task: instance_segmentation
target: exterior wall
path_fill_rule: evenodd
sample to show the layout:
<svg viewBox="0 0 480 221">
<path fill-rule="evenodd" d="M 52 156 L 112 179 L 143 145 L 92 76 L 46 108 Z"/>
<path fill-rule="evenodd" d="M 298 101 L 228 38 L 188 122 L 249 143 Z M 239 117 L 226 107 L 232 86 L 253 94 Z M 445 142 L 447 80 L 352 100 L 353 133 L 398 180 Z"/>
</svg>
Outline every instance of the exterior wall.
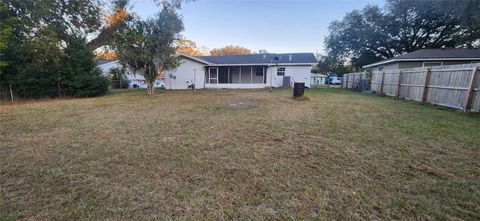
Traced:
<svg viewBox="0 0 480 221">
<path fill-rule="evenodd" d="M 196 69 L 195 73 L 195 82 L 196 88 L 261 88 L 273 86 L 274 87 L 278 87 L 283 86 L 276 81 L 282 82 L 283 76 L 277 76 L 277 67 L 265 67 L 266 82 L 264 84 L 263 76 L 257 76 L 254 66 L 252 71 L 251 66 L 242 66 L 242 75 L 240 80 L 239 73 L 239 67 L 230 67 L 230 83 L 226 84 L 226 83 L 211 84 L 204 80 L 208 80 L 208 71 L 203 64 L 189 59 L 184 58 L 180 61 L 182 62 L 176 69 L 167 71 L 165 78 L 165 87 L 168 89 L 187 89 L 189 84 L 194 81 L 193 73 L 193 69 Z M 297 66 L 292 65 L 288 66 L 278 66 L 281 67 L 285 67 L 285 76 L 291 76 L 295 82 L 304 82 L 307 87 L 310 87 L 311 69 L 311 65 L 305 65 Z M 269 84 L 271 80 L 273 84 Z"/>
<path fill-rule="evenodd" d="M 285 67 L 285 76 L 289 76 L 293 78 L 291 79 L 296 82 L 304 82 L 306 87 L 310 87 L 311 77 L 312 73 L 311 72 L 312 67 L 309 65 L 295 66 L 291 65 L 293 66 L 278 66 L 278 68 Z M 277 76 L 277 67 L 269 67 L 268 69 L 268 73 L 273 75 L 272 78 L 273 87 L 280 87 L 283 85 L 281 85 L 283 81 L 283 76 Z M 270 85 L 269 78 L 271 76 L 267 76 L 267 81 L 268 85 Z"/>
<path fill-rule="evenodd" d="M 396 61 L 395 63 L 386 64 L 384 65 L 380 65 L 368 68 L 369 69 L 373 71 L 382 71 L 379 69 L 383 67 L 383 70 L 390 70 L 399 69 L 399 65 Z"/>
<path fill-rule="evenodd" d="M 267 84 L 207 84 L 206 83 L 205 88 L 217 88 L 236 89 L 258 89 L 268 87 L 270 86 Z"/>
<path fill-rule="evenodd" d="M 326 81 L 327 76 L 326 75 L 316 74 L 312 74 L 310 83 L 312 86 L 315 85 L 324 85 Z"/>
<path fill-rule="evenodd" d="M 204 65 L 198 62 L 189 59 L 183 58 L 185 59 L 181 59 L 180 64 L 176 69 L 170 70 L 167 71 L 165 77 L 165 87 L 168 89 L 188 89 L 188 86 L 193 82 L 196 88 L 204 88 L 205 84 L 205 72 Z"/>
</svg>

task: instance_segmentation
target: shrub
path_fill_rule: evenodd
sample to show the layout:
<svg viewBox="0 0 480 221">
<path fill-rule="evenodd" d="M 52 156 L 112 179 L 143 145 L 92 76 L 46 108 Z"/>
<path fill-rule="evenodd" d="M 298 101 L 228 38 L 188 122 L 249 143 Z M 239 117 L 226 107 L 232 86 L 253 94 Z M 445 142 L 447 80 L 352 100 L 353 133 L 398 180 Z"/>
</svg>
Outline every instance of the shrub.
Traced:
<svg viewBox="0 0 480 221">
<path fill-rule="evenodd" d="M 46 29 L 33 38 L 29 40 L 24 44 L 20 46 L 11 47 L 8 56 L 9 65 L 3 72 L 5 73 L 4 78 L 10 84 L 17 95 L 21 97 L 35 98 L 64 96 L 87 97 L 103 95 L 108 91 L 109 81 L 107 78 L 102 76 L 100 71 L 95 68 L 93 53 L 86 46 L 85 38 L 69 38 L 61 48 L 62 42 L 58 36 L 52 31 Z"/>
</svg>

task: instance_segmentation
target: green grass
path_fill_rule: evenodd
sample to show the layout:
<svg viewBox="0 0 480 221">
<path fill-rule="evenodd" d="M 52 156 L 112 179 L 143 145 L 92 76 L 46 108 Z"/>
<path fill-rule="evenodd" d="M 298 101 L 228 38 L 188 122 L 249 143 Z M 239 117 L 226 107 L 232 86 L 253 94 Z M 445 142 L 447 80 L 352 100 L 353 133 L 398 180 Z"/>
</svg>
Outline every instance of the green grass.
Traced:
<svg viewBox="0 0 480 221">
<path fill-rule="evenodd" d="M 97 98 L 39 101 L 0 106 L 0 219 L 55 220 L 87 219 L 134 220 L 162 219 L 171 220 L 247 220 L 270 219 L 281 220 L 323 219 L 334 220 L 444 220 L 455 219 L 480 220 L 480 117 L 451 110 L 407 101 L 400 101 L 385 97 L 364 95 L 339 89 L 313 89 L 305 93 L 309 100 L 293 101 L 290 90 L 223 90 L 176 91 L 164 90 L 154 96 L 147 96 L 144 91 L 128 91 Z"/>
</svg>

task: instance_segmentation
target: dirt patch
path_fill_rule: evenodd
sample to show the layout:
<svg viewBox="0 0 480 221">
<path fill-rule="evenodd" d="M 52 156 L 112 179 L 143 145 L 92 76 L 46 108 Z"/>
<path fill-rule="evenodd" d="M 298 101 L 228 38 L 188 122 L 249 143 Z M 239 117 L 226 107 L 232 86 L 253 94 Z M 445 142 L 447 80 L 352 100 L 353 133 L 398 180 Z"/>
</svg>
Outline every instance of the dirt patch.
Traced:
<svg viewBox="0 0 480 221">
<path fill-rule="evenodd" d="M 227 104 L 227 105 L 229 108 L 240 109 L 247 109 L 254 108 L 258 106 L 257 102 L 245 101 L 241 101 L 239 102 L 232 102 Z"/>
</svg>

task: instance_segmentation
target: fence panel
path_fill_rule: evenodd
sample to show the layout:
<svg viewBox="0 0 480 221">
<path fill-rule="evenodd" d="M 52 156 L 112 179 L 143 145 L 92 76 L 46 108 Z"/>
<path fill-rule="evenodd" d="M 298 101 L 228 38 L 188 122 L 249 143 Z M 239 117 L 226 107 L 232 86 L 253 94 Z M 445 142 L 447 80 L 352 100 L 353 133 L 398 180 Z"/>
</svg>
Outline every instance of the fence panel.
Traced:
<svg viewBox="0 0 480 221">
<path fill-rule="evenodd" d="M 400 69 L 381 71 L 376 71 L 372 73 L 372 90 L 385 95 L 425 102 L 448 107 L 459 109 L 466 111 L 480 112 L 480 70 L 480 65 L 476 64 L 466 64 L 464 65 L 454 65 L 425 68 Z"/>
<path fill-rule="evenodd" d="M 341 84 L 342 88 L 353 88 L 354 85 L 356 80 L 363 79 L 367 79 L 367 77 L 366 73 L 362 72 L 357 72 L 353 73 L 348 73 L 343 75 L 342 82 Z"/>
<path fill-rule="evenodd" d="M 425 82 L 427 74 L 427 72 L 423 70 L 417 70 L 413 71 L 402 71 L 400 88 L 399 93 L 399 97 L 411 100 L 422 101 L 423 97 Z"/>
</svg>

